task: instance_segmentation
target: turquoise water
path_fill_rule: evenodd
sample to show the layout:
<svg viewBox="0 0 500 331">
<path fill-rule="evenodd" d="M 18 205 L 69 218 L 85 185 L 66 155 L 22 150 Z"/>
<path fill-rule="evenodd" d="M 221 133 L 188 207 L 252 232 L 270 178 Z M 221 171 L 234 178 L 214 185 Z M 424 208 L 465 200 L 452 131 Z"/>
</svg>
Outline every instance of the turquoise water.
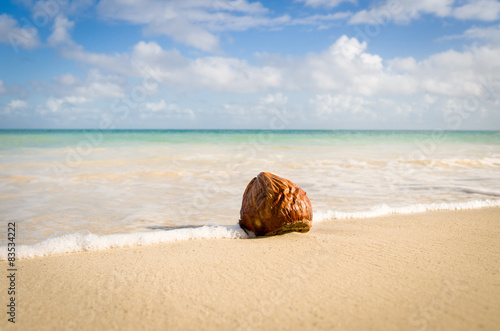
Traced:
<svg viewBox="0 0 500 331">
<path fill-rule="evenodd" d="M 105 135 L 104 144 L 119 145 L 130 143 L 164 143 L 187 144 L 229 144 L 244 143 L 248 141 L 255 141 L 267 144 L 292 145 L 296 144 L 329 145 L 335 145 L 341 143 L 351 143 L 355 144 L 364 142 L 389 143 L 415 142 L 422 139 L 431 139 L 437 141 L 447 142 L 489 144 L 496 145 L 500 144 L 500 131 L 399 131 L 339 130 L 335 131 L 293 130 L 276 131 L 260 130 L 107 130 L 103 131 L 97 130 L 0 130 L 0 148 L 5 149 L 20 147 L 53 147 L 69 145 L 75 145 L 89 137 L 98 141 L 101 135 Z"/>
<path fill-rule="evenodd" d="M 289 179 L 305 189 L 312 202 L 316 220 L 373 214 L 374 210 L 411 210 L 432 209 L 439 204 L 453 207 L 494 205 L 500 200 L 500 132 L 376 131 L 260 131 L 196 130 L 112 130 L 103 132 L 95 130 L 0 130 L 0 218 L 2 222 L 17 221 L 20 243 L 32 245 L 53 237 L 84 231 L 99 235 L 128 234 L 140 231 L 155 231 L 167 227 L 210 224 L 231 225 L 238 221 L 242 194 L 249 181 L 261 171 L 268 171 Z"/>
</svg>

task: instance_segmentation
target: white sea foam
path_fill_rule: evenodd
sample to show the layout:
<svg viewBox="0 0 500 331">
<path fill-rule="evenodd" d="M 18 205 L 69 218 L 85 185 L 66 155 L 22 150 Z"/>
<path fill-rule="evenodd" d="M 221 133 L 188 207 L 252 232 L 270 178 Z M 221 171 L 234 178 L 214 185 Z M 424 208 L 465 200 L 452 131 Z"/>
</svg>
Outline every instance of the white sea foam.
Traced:
<svg viewBox="0 0 500 331">
<path fill-rule="evenodd" d="M 313 221 L 318 222 L 337 219 L 337 220 L 359 218 L 369 218 L 393 214 L 409 214 L 429 211 L 448 210 L 458 210 L 475 209 L 489 207 L 500 207 L 500 200 L 472 200 L 474 201 L 451 203 L 440 203 L 418 204 L 412 205 L 405 207 L 391 207 L 385 204 L 380 204 L 375 206 L 369 210 L 356 212 L 344 212 L 332 210 L 322 211 L 315 211 L 313 215 Z"/>
<path fill-rule="evenodd" d="M 128 247 L 138 245 L 145 245 L 195 239 L 214 239 L 218 238 L 237 239 L 244 239 L 254 237 L 252 233 L 248 234 L 236 224 L 231 226 L 210 225 L 194 228 L 182 228 L 165 231 L 145 232 L 138 232 L 126 234 L 98 235 L 89 232 L 85 233 L 80 232 L 71 234 L 67 234 L 47 239 L 35 245 L 16 245 L 16 258 L 28 258 L 65 253 L 85 251 L 95 251 L 121 247 Z M 318 222 L 328 220 L 361 219 L 394 214 L 409 214 L 429 211 L 446 210 L 458 210 L 475 209 L 489 207 L 500 207 L 500 200 L 475 200 L 462 203 L 441 203 L 419 204 L 399 208 L 391 207 L 385 204 L 380 204 L 366 211 L 352 212 L 344 212 L 332 210 L 314 212 L 313 221 Z M 7 247 L 0 247 L 0 260 L 7 260 Z"/>
<path fill-rule="evenodd" d="M 252 237 L 252 234 L 249 235 L 237 224 L 232 226 L 222 226 L 218 225 L 212 226 L 204 226 L 196 228 L 184 228 L 165 231 L 145 232 L 138 232 L 127 234 L 97 235 L 89 232 L 85 233 L 73 233 L 47 239 L 35 245 L 22 245 L 16 246 L 16 258 L 28 258 L 65 253 L 84 251 L 94 251 L 117 247 L 126 247 L 138 245 L 145 245 L 195 239 L 213 239 L 217 238 L 242 239 Z M 7 260 L 7 247 L 0 247 L 0 260 Z"/>
</svg>

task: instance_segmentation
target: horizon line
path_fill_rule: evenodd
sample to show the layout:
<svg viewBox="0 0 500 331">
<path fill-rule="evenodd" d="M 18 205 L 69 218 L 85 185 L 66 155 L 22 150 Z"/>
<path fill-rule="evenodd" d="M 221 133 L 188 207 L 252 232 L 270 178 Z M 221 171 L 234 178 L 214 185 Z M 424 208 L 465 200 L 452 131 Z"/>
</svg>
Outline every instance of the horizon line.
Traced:
<svg viewBox="0 0 500 331">
<path fill-rule="evenodd" d="M 171 128 L 130 128 L 108 129 L 82 128 L 0 128 L 0 131 L 73 131 L 125 131 L 279 131 L 283 132 L 290 131 L 420 131 L 433 132 L 433 131 L 456 132 L 500 132 L 500 130 L 490 129 L 460 129 L 456 130 L 442 129 L 373 129 L 226 129 L 220 129 L 216 128 L 210 129 L 179 128 L 175 129 Z"/>
</svg>

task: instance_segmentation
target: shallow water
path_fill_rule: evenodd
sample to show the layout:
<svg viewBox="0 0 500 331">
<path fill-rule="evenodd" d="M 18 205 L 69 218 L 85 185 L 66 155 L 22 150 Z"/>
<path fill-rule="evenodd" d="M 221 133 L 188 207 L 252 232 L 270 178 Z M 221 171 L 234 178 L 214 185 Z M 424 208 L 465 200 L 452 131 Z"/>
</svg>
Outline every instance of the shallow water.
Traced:
<svg viewBox="0 0 500 331">
<path fill-rule="evenodd" d="M 0 217 L 3 223 L 16 221 L 18 244 L 33 245 L 47 239 L 75 233 L 91 233 L 95 235 L 124 234 L 162 231 L 172 227 L 190 225 L 234 225 L 238 220 L 242 194 L 249 181 L 261 171 L 268 171 L 292 180 L 306 191 L 312 203 L 316 221 L 327 218 L 343 218 L 404 209 L 417 211 L 424 205 L 431 209 L 446 205 L 452 207 L 497 205 L 500 200 L 500 132 L 332 131 L 182 131 L 178 130 L 96 131 L 44 131 L 0 130 Z M 0 246 L 6 245 L 6 236 L 0 238 Z"/>
</svg>

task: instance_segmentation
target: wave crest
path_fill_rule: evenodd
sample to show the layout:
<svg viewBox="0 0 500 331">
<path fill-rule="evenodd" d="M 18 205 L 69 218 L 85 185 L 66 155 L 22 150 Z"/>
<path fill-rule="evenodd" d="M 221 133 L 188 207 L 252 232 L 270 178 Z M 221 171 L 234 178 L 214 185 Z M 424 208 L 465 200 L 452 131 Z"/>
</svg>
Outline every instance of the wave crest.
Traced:
<svg viewBox="0 0 500 331">
<path fill-rule="evenodd" d="M 379 204 L 367 211 L 351 212 L 344 212 L 332 210 L 314 212 L 313 217 L 313 222 L 320 222 L 326 220 L 335 220 L 359 218 L 370 218 L 393 214 L 409 214 L 429 211 L 448 210 L 457 210 L 476 209 L 488 207 L 500 207 L 500 200 L 472 200 L 474 201 L 451 203 L 441 203 L 419 204 L 403 207 L 391 207 L 385 204 Z"/>
</svg>

